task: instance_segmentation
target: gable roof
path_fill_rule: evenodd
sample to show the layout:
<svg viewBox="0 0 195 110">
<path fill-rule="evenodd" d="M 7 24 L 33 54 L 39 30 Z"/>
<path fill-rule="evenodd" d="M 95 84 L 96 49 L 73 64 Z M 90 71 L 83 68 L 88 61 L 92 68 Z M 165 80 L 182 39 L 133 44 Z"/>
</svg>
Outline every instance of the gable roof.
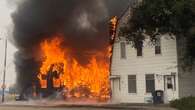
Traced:
<svg viewBox="0 0 195 110">
<path fill-rule="evenodd" d="M 132 9 L 131 2 L 128 7 L 122 12 L 121 16 L 118 17 L 118 24 L 116 32 L 116 37 L 119 37 L 119 31 L 121 27 L 125 26 L 128 22 L 128 21 L 130 18 L 132 14 Z"/>
</svg>

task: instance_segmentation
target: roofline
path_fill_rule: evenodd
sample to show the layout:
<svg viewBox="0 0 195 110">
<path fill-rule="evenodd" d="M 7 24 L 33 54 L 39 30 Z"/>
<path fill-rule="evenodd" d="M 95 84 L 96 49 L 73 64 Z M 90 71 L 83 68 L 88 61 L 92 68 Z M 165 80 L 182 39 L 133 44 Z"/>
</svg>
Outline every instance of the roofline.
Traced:
<svg viewBox="0 0 195 110">
<path fill-rule="evenodd" d="M 118 17 L 119 22 L 120 20 L 125 14 L 131 6 L 131 2 L 130 1 L 132 0 L 129 0 L 129 6 L 128 4 L 127 8 L 125 8 L 121 15 Z"/>
</svg>

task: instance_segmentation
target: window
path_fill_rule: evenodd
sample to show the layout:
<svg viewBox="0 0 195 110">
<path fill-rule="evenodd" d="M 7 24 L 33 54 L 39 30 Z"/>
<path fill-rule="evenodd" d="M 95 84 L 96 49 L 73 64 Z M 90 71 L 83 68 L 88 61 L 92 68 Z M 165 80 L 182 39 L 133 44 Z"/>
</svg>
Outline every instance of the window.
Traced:
<svg viewBox="0 0 195 110">
<path fill-rule="evenodd" d="M 136 75 L 129 75 L 128 78 L 128 93 L 136 93 L 137 92 L 136 85 L 137 87 L 136 82 Z"/>
<path fill-rule="evenodd" d="M 143 41 L 141 40 L 139 40 L 135 42 L 135 46 L 137 50 L 137 56 L 142 56 L 143 54 L 142 50 L 143 52 Z"/>
<path fill-rule="evenodd" d="M 155 50 L 155 54 L 158 55 L 156 54 L 161 54 L 161 43 L 160 38 L 158 38 L 156 39 Z"/>
<path fill-rule="evenodd" d="M 138 47 L 137 50 L 137 56 L 142 56 L 143 55 L 142 50 L 143 52 L 143 48 L 142 47 Z"/>
<path fill-rule="evenodd" d="M 171 77 L 167 77 L 167 88 L 169 89 L 173 89 L 172 77 L 170 76 Z"/>
<path fill-rule="evenodd" d="M 155 83 L 154 74 L 149 74 L 145 76 L 146 80 L 146 93 L 153 93 L 151 92 L 155 91 Z"/>
<path fill-rule="evenodd" d="M 112 79 L 113 83 L 113 91 L 120 91 L 121 89 L 120 85 L 121 87 L 120 82 L 120 78 L 115 78 L 117 79 Z"/>
<path fill-rule="evenodd" d="M 121 42 L 120 44 L 121 50 L 121 59 L 126 59 L 126 46 L 125 42 Z"/>
</svg>

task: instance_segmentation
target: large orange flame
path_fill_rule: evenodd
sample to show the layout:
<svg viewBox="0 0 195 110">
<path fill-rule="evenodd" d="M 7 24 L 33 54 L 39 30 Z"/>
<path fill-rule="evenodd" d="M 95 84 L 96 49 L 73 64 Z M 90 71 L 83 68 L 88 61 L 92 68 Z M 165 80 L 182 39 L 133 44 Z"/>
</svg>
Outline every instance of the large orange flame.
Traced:
<svg viewBox="0 0 195 110">
<path fill-rule="evenodd" d="M 110 95 L 109 91 L 110 87 L 109 82 L 109 66 L 110 48 L 106 49 L 105 50 L 105 51 L 100 52 L 96 52 L 96 54 L 91 56 L 89 59 L 89 63 L 88 64 L 84 66 L 79 63 L 76 59 L 71 56 L 68 48 L 63 48 L 60 44 L 64 43 L 64 39 L 61 37 L 56 36 L 51 39 L 47 39 L 42 42 L 41 42 L 40 46 L 42 57 L 42 64 L 39 71 L 38 77 L 40 81 L 41 88 L 47 88 L 47 80 L 43 77 L 45 76 L 50 72 L 56 73 L 58 77 L 54 77 L 53 80 L 53 87 L 55 88 L 62 87 L 67 90 L 64 94 L 64 96 L 69 98 L 73 97 L 80 98 L 85 97 L 95 99 L 109 99 Z"/>
<path fill-rule="evenodd" d="M 111 18 L 110 23 L 111 27 L 110 25 L 110 30 L 111 32 L 110 31 L 111 40 L 114 41 L 116 34 L 117 27 L 118 21 L 118 20 L 117 16 L 115 16 Z"/>
</svg>

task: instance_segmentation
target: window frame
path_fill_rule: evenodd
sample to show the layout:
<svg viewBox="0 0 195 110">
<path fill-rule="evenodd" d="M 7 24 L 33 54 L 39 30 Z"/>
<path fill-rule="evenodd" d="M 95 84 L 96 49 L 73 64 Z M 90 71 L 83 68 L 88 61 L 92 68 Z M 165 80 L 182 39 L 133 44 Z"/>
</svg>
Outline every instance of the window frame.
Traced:
<svg viewBox="0 0 195 110">
<path fill-rule="evenodd" d="M 137 94 L 137 75 L 128 75 L 128 92 L 129 94 Z M 131 79 L 131 81 L 135 81 L 135 83 L 134 83 L 135 85 L 134 86 L 135 87 L 134 90 L 130 90 L 132 88 L 130 87 L 130 79 Z M 134 77 L 133 79 L 132 77 Z M 131 78 L 130 77 L 131 77 Z"/>
<path fill-rule="evenodd" d="M 142 57 L 143 55 L 143 47 L 139 47 L 138 49 L 137 47 L 137 57 Z"/>
<path fill-rule="evenodd" d="M 167 89 L 169 89 L 173 90 L 174 88 L 173 80 L 173 76 L 170 75 L 169 77 L 168 75 L 166 81 L 167 79 L 167 85 L 166 83 Z"/>
<path fill-rule="evenodd" d="M 155 51 L 155 55 L 161 55 L 162 54 L 162 50 L 161 46 L 162 48 L 161 43 L 161 38 L 159 37 L 157 38 L 156 38 Z"/>
<path fill-rule="evenodd" d="M 125 42 L 120 42 L 120 57 L 121 59 L 126 59 L 127 58 L 127 54 L 126 53 L 128 53 L 126 52 L 126 43 Z M 123 44 L 125 44 L 123 45 Z M 124 46 L 124 47 L 123 47 Z"/>
<path fill-rule="evenodd" d="M 149 74 L 145 74 L 145 85 L 146 85 L 145 89 L 146 93 L 153 93 L 151 92 L 155 91 L 156 87 L 155 89 L 155 74 Z M 154 85 L 153 83 L 153 88 L 153 89 L 148 91 L 148 89 L 149 89 L 152 88 L 152 87 L 147 88 L 149 87 L 148 86 L 147 81 L 153 81 Z M 147 79 L 147 76 L 151 76 L 152 75 L 153 78 L 149 78 Z M 150 83 L 149 85 L 151 85 Z"/>
</svg>

